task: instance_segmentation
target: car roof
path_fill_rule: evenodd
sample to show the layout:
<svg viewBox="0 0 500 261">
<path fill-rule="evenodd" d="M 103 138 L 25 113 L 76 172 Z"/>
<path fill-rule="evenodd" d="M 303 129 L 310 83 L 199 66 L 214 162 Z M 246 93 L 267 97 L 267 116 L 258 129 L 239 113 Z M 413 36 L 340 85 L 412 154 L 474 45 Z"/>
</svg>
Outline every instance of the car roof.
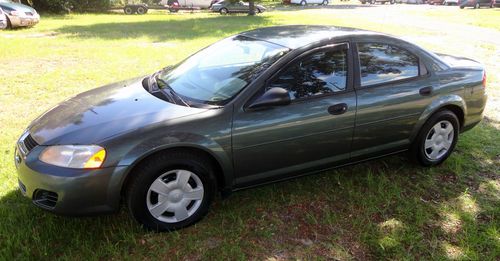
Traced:
<svg viewBox="0 0 500 261">
<path fill-rule="evenodd" d="M 355 28 L 331 26 L 309 25 L 289 25 L 285 26 L 277 26 L 261 28 L 241 33 L 240 35 L 271 42 L 292 49 L 299 48 L 317 42 L 343 36 L 356 35 L 385 35 L 380 33 Z"/>
</svg>

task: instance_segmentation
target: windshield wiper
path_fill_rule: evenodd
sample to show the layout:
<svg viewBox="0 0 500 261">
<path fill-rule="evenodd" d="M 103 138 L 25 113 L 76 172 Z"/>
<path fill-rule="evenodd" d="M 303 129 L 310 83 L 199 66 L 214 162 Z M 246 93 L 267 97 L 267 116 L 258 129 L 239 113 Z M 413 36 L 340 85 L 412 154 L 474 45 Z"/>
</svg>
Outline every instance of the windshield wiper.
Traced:
<svg viewBox="0 0 500 261">
<path fill-rule="evenodd" d="M 155 83 L 157 87 L 161 92 L 167 96 L 170 101 L 175 104 L 179 104 L 177 101 L 181 102 L 184 106 L 191 107 L 189 103 L 188 103 L 178 94 L 171 87 L 167 82 L 159 77 L 159 76 L 163 70 L 161 70 L 152 75 L 152 78 Z"/>
</svg>

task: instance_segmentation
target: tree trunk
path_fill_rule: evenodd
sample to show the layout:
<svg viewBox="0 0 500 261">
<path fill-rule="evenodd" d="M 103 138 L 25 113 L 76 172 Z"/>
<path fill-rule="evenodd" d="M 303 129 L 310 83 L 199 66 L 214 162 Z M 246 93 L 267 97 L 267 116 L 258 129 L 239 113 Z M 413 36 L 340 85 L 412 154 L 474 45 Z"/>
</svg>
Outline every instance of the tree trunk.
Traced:
<svg viewBox="0 0 500 261">
<path fill-rule="evenodd" d="M 249 3 L 249 11 L 248 15 L 250 16 L 254 16 L 256 14 L 255 9 L 255 4 L 254 0 L 250 0 Z"/>
</svg>

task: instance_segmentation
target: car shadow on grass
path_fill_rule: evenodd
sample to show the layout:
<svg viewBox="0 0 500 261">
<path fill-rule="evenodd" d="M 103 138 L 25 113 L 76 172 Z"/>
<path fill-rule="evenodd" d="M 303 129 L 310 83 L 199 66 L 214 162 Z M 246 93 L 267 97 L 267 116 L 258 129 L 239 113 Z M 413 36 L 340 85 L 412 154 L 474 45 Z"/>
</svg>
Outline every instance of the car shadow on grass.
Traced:
<svg viewBox="0 0 500 261">
<path fill-rule="evenodd" d="M 29 257 L 36 259 L 68 258 L 95 259 L 120 259 L 124 257 L 132 259 L 245 259 L 288 258 L 313 259 L 318 257 L 336 259 L 441 259 L 494 259 L 498 249 L 498 222 L 500 198 L 500 149 L 496 145 L 500 140 L 498 122 L 486 119 L 481 125 L 461 136 L 456 152 L 442 165 L 432 168 L 423 168 L 410 163 L 404 155 L 392 156 L 311 176 L 237 192 L 225 200 L 216 200 L 208 216 L 196 225 L 173 233 L 154 233 L 145 231 L 131 219 L 124 208 L 117 214 L 104 216 L 79 218 L 57 216 L 34 207 L 29 199 L 23 197 L 18 190 L 9 192 L 0 198 L 0 257 L 22 259 Z"/>
<path fill-rule="evenodd" d="M 180 20 L 172 19 L 145 21 L 124 22 L 116 23 L 100 23 L 88 25 L 77 25 L 63 26 L 56 31 L 62 34 L 68 34 L 74 37 L 83 38 L 96 38 L 108 40 L 129 39 L 144 37 L 148 37 L 154 41 L 161 41 L 184 40 L 196 39 L 206 37 L 220 37 L 238 33 L 245 30 L 270 25 L 271 21 L 266 16 L 256 16 L 236 15 L 222 16 L 215 15 L 211 16 Z"/>
</svg>

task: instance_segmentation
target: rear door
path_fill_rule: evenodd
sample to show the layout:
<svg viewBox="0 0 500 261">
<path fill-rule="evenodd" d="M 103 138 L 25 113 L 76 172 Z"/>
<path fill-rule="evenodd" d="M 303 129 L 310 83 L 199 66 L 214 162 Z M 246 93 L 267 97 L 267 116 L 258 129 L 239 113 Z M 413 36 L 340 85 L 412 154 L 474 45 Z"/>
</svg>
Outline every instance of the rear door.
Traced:
<svg viewBox="0 0 500 261">
<path fill-rule="evenodd" d="M 418 56 L 402 43 L 395 43 L 389 44 L 381 42 L 358 42 L 356 46 L 357 62 L 358 68 L 355 86 L 358 100 L 358 107 L 351 155 L 354 160 L 361 156 L 376 156 L 383 152 L 391 152 L 407 148 L 410 142 L 410 135 L 424 109 L 431 101 L 434 89 L 438 87 L 438 81 L 431 77 L 425 65 Z"/>
<path fill-rule="evenodd" d="M 256 111 L 249 111 L 244 108 L 237 110 L 234 115 L 233 124 L 233 155 L 237 186 L 247 186 L 254 183 L 290 177 L 294 174 L 326 165 L 348 161 L 349 157 L 356 107 L 356 97 L 352 87 L 352 57 L 347 43 L 313 50 L 298 57 L 273 77 L 262 88 L 256 96 L 258 97 L 269 88 L 280 87 L 288 90 L 292 100 L 292 104 Z"/>
</svg>

